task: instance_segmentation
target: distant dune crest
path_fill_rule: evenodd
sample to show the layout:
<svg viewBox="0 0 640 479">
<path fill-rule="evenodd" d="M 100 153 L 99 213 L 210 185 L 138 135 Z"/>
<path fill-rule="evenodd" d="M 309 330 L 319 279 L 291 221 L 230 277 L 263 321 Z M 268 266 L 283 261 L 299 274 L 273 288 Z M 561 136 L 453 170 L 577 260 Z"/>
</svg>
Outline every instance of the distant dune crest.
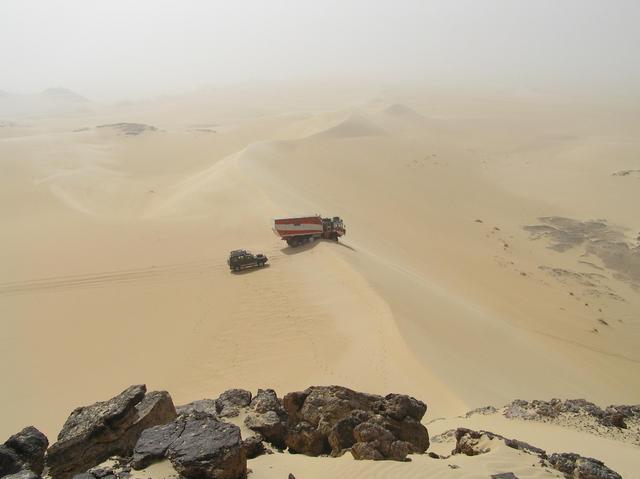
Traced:
<svg viewBox="0 0 640 479">
<path fill-rule="evenodd" d="M 358 112 L 352 112 L 342 121 L 336 125 L 311 136 L 314 138 L 331 139 L 339 139 L 363 137 L 377 136 L 386 135 L 385 130 L 378 126 L 364 115 Z"/>
<path fill-rule="evenodd" d="M 401 118 L 413 120 L 423 120 L 426 118 L 415 110 L 403 104 L 397 103 L 387 107 L 382 111 L 387 115 L 392 116 L 397 118 Z"/>
</svg>

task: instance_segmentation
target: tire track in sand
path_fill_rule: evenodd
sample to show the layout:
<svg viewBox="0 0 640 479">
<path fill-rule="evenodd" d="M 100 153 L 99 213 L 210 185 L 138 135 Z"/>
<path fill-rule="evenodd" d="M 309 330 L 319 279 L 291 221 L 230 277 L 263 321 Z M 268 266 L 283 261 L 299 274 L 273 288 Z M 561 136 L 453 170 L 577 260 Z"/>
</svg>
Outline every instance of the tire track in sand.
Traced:
<svg viewBox="0 0 640 479">
<path fill-rule="evenodd" d="M 84 274 L 56 276 L 20 281 L 16 281 L 0 283 L 0 297 L 19 294 L 25 294 L 43 291 L 57 291 L 80 288 L 87 288 L 104 287 L 110 285 L 143 282 L 147 282 L 155 280 L 173 280 L 184 279 L 212 272 L 220 272 L 228 269 L 226 259 L 220 258 L 162 265 L 155 265 L 139 268 L 117 270 Z M 282 260 L 285 255 L 277 247 L 267 251 L 270 263 Z"/>
</svg>

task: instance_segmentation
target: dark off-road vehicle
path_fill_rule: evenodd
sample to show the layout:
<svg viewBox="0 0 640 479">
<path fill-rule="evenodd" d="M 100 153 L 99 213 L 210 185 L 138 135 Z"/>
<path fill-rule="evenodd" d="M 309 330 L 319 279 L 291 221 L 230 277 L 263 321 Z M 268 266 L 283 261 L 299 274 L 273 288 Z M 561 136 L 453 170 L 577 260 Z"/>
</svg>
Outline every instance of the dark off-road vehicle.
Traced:
<svg viewBox="0 0 640 479">
<path fill-rule="evenodd" d="M 242 269 L 256 267 L 263 267 L 267 263 L 268 259 L 264 254 L 257 254 L 255 255 L 248 251 L 244 250 L 235 250 L 230 253 L 228 261 L 229 266 L 231 271 L 239 271 Z"/>
</svg>

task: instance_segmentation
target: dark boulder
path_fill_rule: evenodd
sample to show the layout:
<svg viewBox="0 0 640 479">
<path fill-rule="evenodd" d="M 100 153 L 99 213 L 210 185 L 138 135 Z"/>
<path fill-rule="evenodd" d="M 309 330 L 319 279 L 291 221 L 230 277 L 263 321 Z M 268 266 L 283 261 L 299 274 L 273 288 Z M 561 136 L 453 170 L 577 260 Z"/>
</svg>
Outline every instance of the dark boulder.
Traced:
<svg viewBox="0 0 640 479">
<path fill-rule="evenodd" d="M 182 434 L 185 424 L 185 420 L 177 420 L 168 424 L 151 427 L 143 431 L 134 448 L 131 466 L 137 470 L 142 469 L 164 458 L 167 450 L 172 443 Z"/>
<path fill-rule="evenodd" d="M 233 417 L 238 416 L 241 408 L 245 408 L 249 406 L 252 400 L 252 395 L 250 391 L 239 389 L 231 389 L 222 393 L 215 402 L 218 415 L 222 417 Z"/>
<path fill-rule="evenodd" d="M 246 474 L 247 445 L 241 441 L 240 430 L 237 426 L 223 422 L 205 412 L 195 411 L 189 414 L 180 415 L 171 423 L 146 429 L 141 435 L 134 448 L 131 465 L 135 469 L 140 469 L 148 466 L 157 461 L 168 458 L 174 467 L 182 476 L 197 479 L 233 479 L 244 478 Z M 259 445 L 253 445 L 256 450 Z"/>
<path fill-rule="evenodd" d="M 268 452 L 264 445 L 262 436 L 258 434 L 246 438 L 242 441 L 242 445 L 245 451 L 246 459 L 252 459 Z"/>
<path fill-rule="evenodd" d="M 563 453 L 559 454 L 552 454 L 548 462 L 556 469 L 563 473 L 568 477 L 575 479 L 622 479 L 622 476 L 609 468 L 605 466 L 603 462 L 596 459 L 584 457 L 574 453 Z"/>
<path fill-rule="evenodd" d="M 385 405 L 384 413 L 389 417 L 396 420 L 401 421 L 407 417 L 409 417 L 419 422 L 425 414 L 427 409 L 426 404 L 410 396 L 398 394 L 388 394 L 385 398 L 384 407 Z"/>
<path fill-rule="evenodd" d="M 74 410 L 65 423 L 56 443 L 51 446 L 47 452 L 46 463 L 49 468 L 49 473 L 53 479 L 66 479 L 97 465 L 112 456 L 129 456 L 143 430 L 153 426 L 169 423 L 175 419 L 176 411 L 170 396 L 164 391 L 147 393 L 144 384 L 130 387 L 114 398 Z"/>
<path fill-rule="evenodd" d="M 24 465 L 16 451 L 4 445 L 0 445 L 0 477 L 16 473 L 20 471 L 24 468 Z"/>
<path fill-rule="evenodd" d="M 328 438 L 310 424 L 305 422 L 300 422 L 290 428 L 286 437 L 286 443 L 290 452 L 296 454 L 301 453 L 313 456 L 317 456 L 323 454 L 327 454 L 329 450 Z"/>
<path fill-rule="evenodd" d="M 311 387 L 304 391 L 287 394 L 282 401 L 289 420 L 289 432 L 286 443 L 293 451 L 309 455 L 316 455 L 329 453 L 333 456 L 339 456 L 351 447 L 353 456 L 360 459 L 393 459 L 404 460 L 409 452 L 423 453 L 428 447 L 429 443 L 427 430 L 420 422 L 428 407 L 422 402 L 407 395 L 391 394 L 384 397 L 355 391 L 339 386 Z M 367 435 L 366 431 L 372 431 L 377 433 L 374 439 L 364 440 Z M 361 434 L 355 433 L 358 427 Z"/>
<path fill-rule="evenodd" d="M 250 411 L 245 418 L 244 422 L 247 427 L 253 431 L 260 434 L 270 443 L 280 449 L 284 448 L 287 434 L 287 428 L 288 420 L 287 415 L 283 407 L 274 390 L 270 389 L 265 390 L 259 389 L 255 397 L 251 400 L 250 407 Z"/>
<path fill-rule="evenodd" d="M 166 454 L 175 469 L 181 476 L 193 479 L 238 479 L 246 477 L 246 460 L 245 451 L 242 445 L 240 429 L 235 425 L 218 421 L 210 417 L 190 418 L 185 421 L 184 428 L 180 436 L 169 445 Z"/>
<path fill-rule="evenodd" d="M 44 467 L 44 459 L 46 450 L 49 444 L 47 437 L 41 432 L 33 426 L 28 426 L 18 433 L 10 437 L 5 443 L 6 446 L 14 450 L 27 468 L 37 474 L 42 474 Z"/>
<path fill-rule="evenodd" d="M 260 434 L 270 443 L 280 449 L 284 449 L 287 433 L 287 424 L 283 418 L 275 411 L 268 411 L 264 413 L 249 412 L 245 418 L 244 422 L 247 427 L 253 431 Z"/>
<path fill-rule="evenodd" d="M 256 395 L 250 402 L 250 408 L 257 413 L 264 413 L 270 411 L 278 411 L 283 409 L 281 402 L 276 393 L 273 389 L 259 389 Z"/>
<path fill-rule="evenodd" d="M 352 412 L 350 416 L 336 422 L 329 433 L 328 438 L 329 445 L 334 456 L 342 453 L 350 448 L 355 444 L 356 440 L 354 436 L 354 430 L 356 426 L 369 419 L 370 415 L 364 411 L 357 410 Z"/>
<path fill-rule="evenodd" d="M 356 442 L 351 449 L 352 456 L 356 459 L 360 460 L 364 459 L 373 460 L 391 459 L 401 461 L 406 460 L 407 455 L 412 451 L 411 445 L 405 441 L 397 440 L 394 434 L 381 425 L 377 424 L 373 421 L 368 421 L 360 424 L 354 428 L 354 437 Z"/>
</svg>

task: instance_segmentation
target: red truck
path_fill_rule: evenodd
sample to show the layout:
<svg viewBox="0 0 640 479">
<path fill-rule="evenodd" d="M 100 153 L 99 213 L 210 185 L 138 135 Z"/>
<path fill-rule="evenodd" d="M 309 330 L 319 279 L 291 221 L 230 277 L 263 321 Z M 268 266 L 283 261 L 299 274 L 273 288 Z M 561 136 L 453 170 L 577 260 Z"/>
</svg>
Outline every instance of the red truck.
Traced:
<svg viewBox="0 0 640 479">
<path fill-rule="evenodd" d="M 275 234 L 285 240 L 289 246 L 295 247 L 314 238 L 319 238 L 330 239 L 337 241 L 339 237 L 346 234 L 346 229 L 342 219 L 338 217 L 327 218 L 323 218 L 319 215 L 313 215 L 311 216 L 305 216 L 282 218 L 274 219 L 273 228 Z"/>
</svg>

